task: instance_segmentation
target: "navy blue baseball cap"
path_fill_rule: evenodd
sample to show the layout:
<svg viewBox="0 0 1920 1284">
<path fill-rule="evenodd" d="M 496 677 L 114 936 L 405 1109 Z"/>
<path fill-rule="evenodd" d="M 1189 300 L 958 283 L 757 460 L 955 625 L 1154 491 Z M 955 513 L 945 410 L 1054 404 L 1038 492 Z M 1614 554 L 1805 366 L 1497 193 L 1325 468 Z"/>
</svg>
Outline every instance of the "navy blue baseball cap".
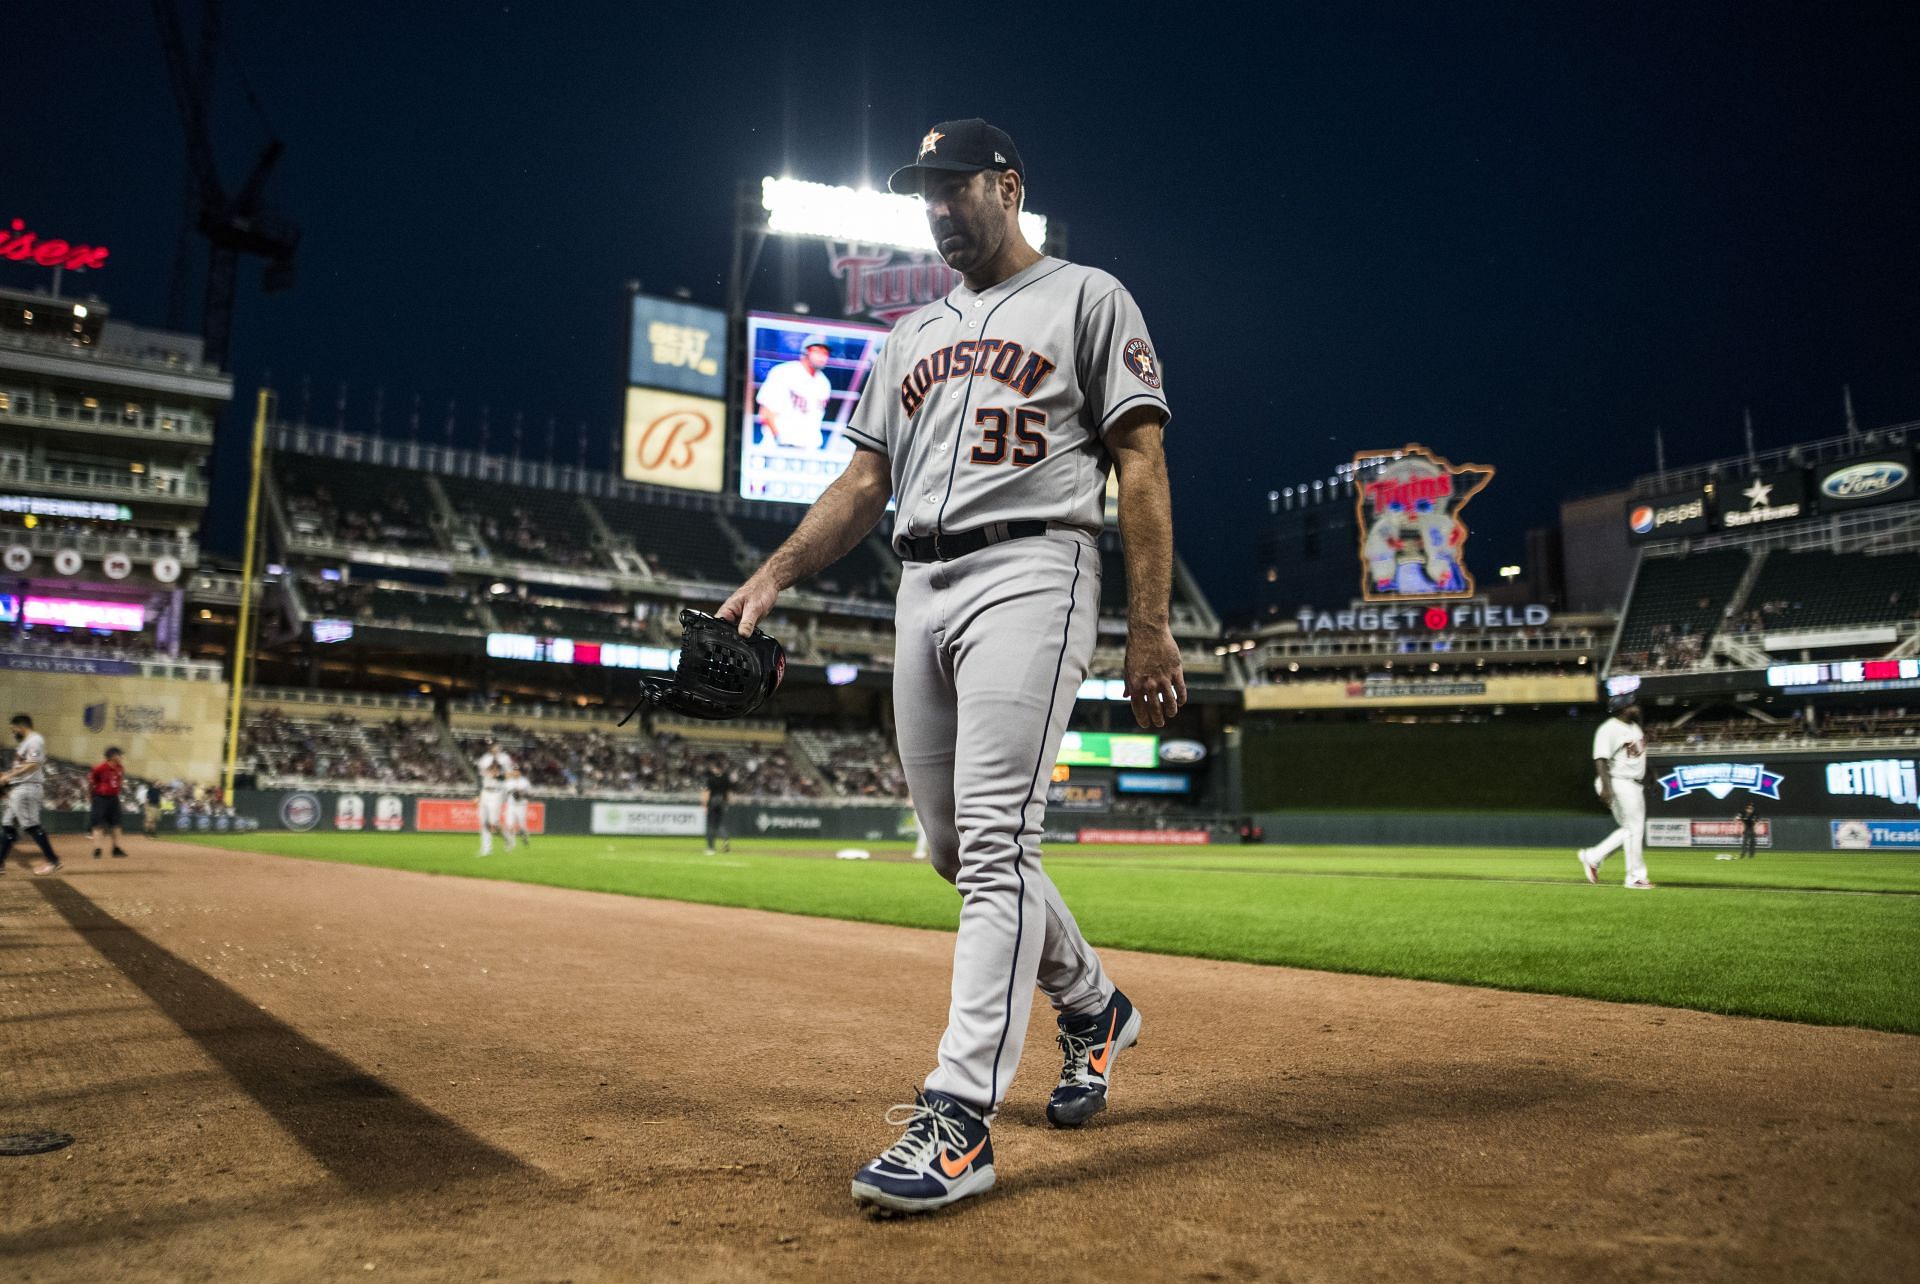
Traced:
<svg viewBox="0 0 1920 1284">
<path fill-rule="evenodd" d="M 915 162 L 896 170 L 889 178 L 888 189 L 897 194 L 920 195 L 926 171 L 972 173 L 987 170 L 1010 170 L 1026 180 L 1024 165 L 1017 148 L 1007 133 L 978 117 L 941 122 L 932 127 L 921 140 Z"/>
</svg>

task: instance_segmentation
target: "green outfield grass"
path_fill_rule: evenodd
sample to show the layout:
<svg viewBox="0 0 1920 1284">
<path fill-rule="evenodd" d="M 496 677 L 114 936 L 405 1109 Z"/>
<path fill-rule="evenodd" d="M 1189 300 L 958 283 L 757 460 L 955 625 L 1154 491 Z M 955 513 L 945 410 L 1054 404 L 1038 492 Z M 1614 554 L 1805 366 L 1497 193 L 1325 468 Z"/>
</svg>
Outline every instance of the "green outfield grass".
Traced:
<svg viewBox="0 0 1920 1284">
<path fill-rule="evenodd" d="M 1650 851 L 1655 892 L 1630 892 L 1618 886 L 1619 857 L 1610 859 L 1602 887 L 1588 886 L 1569 852 L 1340 847 L 1162 848 L 1054 849 L 1047 866 L 1095 944 L 1173 954 L 1435 980 L 1920 1034 L 1920 853 L 1768 853 L 1747 862 L 1715 862 L 1712 852 Z M 957 895 L 922 863 L 829 860 L 834 845 L 743 839 L 730 855 L 705 857 L 697 839 L 542 838 L 531 852 L 476 858 L 472 836 L 258 833 L 192 837 L 194 843 L 316 859 L 945 930 L 957 924 Z M 866 844 L 878 853 L 905 853 L 901 844 Z"/>
</svg>

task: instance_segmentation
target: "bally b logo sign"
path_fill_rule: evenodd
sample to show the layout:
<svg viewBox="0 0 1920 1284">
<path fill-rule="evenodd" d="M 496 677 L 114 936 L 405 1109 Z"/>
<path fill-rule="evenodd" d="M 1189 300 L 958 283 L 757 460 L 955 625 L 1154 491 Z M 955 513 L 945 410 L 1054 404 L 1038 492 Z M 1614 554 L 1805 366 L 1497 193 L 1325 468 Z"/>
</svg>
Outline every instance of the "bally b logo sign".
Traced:
<svg viewBox="0 0 1920 1284">
<path fill-rule="evenodd" d="M 622 476 L 631 481 L 718 493 L 723 482 L 725 406 L 722 401 L 657 389 L 629 387 L 623 442 Z"/>
</svg>

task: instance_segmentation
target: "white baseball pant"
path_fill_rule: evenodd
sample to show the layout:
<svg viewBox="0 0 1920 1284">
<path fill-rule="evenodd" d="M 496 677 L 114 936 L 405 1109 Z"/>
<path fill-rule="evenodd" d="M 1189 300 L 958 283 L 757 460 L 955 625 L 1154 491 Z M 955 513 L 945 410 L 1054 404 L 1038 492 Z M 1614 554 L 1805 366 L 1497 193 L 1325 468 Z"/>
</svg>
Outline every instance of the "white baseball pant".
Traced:
<svg viewBox="0 0 1920 1284">
<path fill-rule="evenodd" d="M 1020 1057 L 1036 982 L 1060 1013 L 1098 1013 L 1110 1000 L 1114 988 L 1040 862 L 1047 782 L 1094 645 L 1099 599 L 1099 556 L 1089 537 L 1066 531 L 999 543 L 947 563 L 905 563 L 896 609 L 895 708 L 901 759 L 934 867 L 962 896 L 947 1027 L 939 1046 L 938 1065 L 924 1083 L 991 1116 L 1012 1078 Z"/>
<path fill-rule="evenodd" d="M 1624 849 L 1627 882 L 1648 881 L 1644 855 L 1646 807 L 1642 781 L 1617 778 L 1612 781 L 1612 796 L 1611 813 L 1619 827 L 1599 844 L 1589 849 L 1587 859 L 1596 869 L 1615 849 Z"/>
</svg>

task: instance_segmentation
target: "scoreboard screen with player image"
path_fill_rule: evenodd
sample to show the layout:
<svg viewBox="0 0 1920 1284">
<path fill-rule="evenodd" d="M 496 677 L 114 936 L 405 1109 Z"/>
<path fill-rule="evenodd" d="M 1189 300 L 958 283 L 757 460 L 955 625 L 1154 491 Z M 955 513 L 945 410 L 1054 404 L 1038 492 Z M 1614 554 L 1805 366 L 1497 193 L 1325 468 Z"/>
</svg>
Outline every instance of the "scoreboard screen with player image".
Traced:
<svg viewBox="0 0 1920 1284">
<path fill-rule="evenodd" d="M 810 504 L 844 469 L 856 448 L 841 432 L 854 410 L 888 331 L 882 327 L 755 313 L 747 319 L 746 344 L 748 362 L 740 456 L 740 493 L 744 498 Z"/>
</svg>

